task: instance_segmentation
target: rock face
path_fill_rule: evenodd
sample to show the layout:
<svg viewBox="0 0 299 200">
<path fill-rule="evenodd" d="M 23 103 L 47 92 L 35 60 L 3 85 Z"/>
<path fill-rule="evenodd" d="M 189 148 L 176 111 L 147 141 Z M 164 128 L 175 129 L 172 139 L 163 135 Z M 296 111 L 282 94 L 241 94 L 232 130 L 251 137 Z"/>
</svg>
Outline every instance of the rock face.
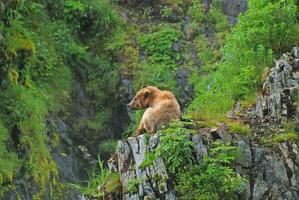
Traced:
<svg viewBox="0 0 299 200">
<path fill-rule="evenodd" d="M 210 128 L 200 129 L 197 134 L 190 137 L 186 134 L 194 144 L 194 152 L 195 158 L 199 164 L 203 157 L 209 151 L 210 145 L 214 140 L 219 140 L 225 143 L 234 145 L 239 147 L 241 156 L 236 161 L 235 169 L 249 181 L 245 190 L 242 194 L 238 194 L 240 199 L 251 199 L 255 200 L 266 199 L 283 199 L 294 200 L 299 198 L 299 157 L 297 144 L 289 142 L 279 144 L 278 150 L 276 151 L 253 145 L 247 137 L 237 134 L 228 133 L 225 127 L 220 128 Z M 152 164 L 144 168 L 139 166 L 146 160 L 146 156 L 156 148 L 159 144 L 159 138 L 156 134 L 149 138 L 145 135 L 141 135 L 136 138 L 132 136 L 125 141 L 119 141 L 117 152 L 117 162 L 109 167 L 120 173 L 123 186 L 123 194 L 122 199 L 126 200 L 139 199 L 177 199 L 168 173 L 164 163 L 161 158 L 156 159 Z M 127 189 L 132 181 L 138 180 L 138 189 L 134 192 L 130 193 Z"/>
<path fill-rule="evenodd" d="M 299 49 L 298 47 L 294 47 L 293 51 L 290 55 L 289 53 L 283 55 L 281 59 L 277 61 L 275 67 L 271 69 L 271 70 L 263 85 L 263 89 L 262 94 L 258 97 L 256 105 L 256 110 L 257 114 L 261 119 L 266 120 L 276 121 L 280 119 L 284 119 L 291 118 L 295 117 L 298 98 L 299 80 L 299 57 L 298 53 Z"/>
<path fill-rule="evenodd" d="M 218 128 L 198 128 L 195 135 L 185 134 L 194 145 L 193 150 L 195 163 L 201 163 L 204 156 L 208 154 L 212 142 L 218 140 L 226 144 L 237 146 L 240 151 L 240 155 L 235 162 L 235 170 L 248 180 L 245 190 L 242 194 L 238 194 L 239 199 L 251 200 L 279 199 L 294 200 L 299 199 L 299 152 L 298 145 L 294 142 L 290 141 L 273 144 L 271 148 L 258 143 L 254 138 L 256 134 L 249 136 L 245 136 L 238 133 L 230 133 L 225 125 L 221 124 Z M 137 137 L 131 137 L 126 140 L 118 141 L 117 159 L 110 163 L 110 167 L 111 171 L 117 171 L 120 175 L 123 186 L 121 198 L 125 200 L 142 199 L 178 199 L 171 180 L 172 180 L 162 159 L 158 158 L 145 167 L 141 164 L 146 160 L 148 155 L 159 145 L 159 135 L 142 135 Z M 281 122 L 280 118 L 291 119 L 298 119 L 298 104 L 299 78 L 299 48 L 294 48 L 291 54 L 287 53 L 277 62 L 275 66 L 270 72 L 263 86 L 264 93 L 258 97 L 255 110 L 256 117 L 263 121 L 273 120 L 276 122 Z M 136 189 L 129 191 L 128 189 L 134 180 L 136 184 Z"/>
<path fill-rule="evenodd" d="M 157 160 L 153 161 L 152 165 L 144 168 L 140 166 L 146 159 L 147 154 L 154 150 L 158 146 L 159 140 L 158 136 L 153 136 L 149 138 L 144 135 L 142 135 L 136 138 L 131 136 L 127 141 L 118 141 L 117 157 L 117 161 L 116 166 L 113 165 L 109 167 L 112 168 L 119 172 L 121 176 L 121 181 L 123 185 L 123 199 L 127 200 L 140 199 L 155 199 L 159 198 L 171 200 L 172 199 L 176 199 L 174 191 L 168 182 L 169 178 L 166 168 L 162 159 L 158 158 Z M 127 191 L 131 181 L 138 179 L 138 187 L 136 188 L 136 192 Z"/>
</svg>

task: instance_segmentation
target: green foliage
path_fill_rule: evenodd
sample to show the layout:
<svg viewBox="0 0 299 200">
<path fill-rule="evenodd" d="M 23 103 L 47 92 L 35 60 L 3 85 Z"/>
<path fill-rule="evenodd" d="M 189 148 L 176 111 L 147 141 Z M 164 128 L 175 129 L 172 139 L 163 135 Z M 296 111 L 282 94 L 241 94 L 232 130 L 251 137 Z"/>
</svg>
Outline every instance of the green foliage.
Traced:
<svg viewBox="0 0 299 200">
<path fill-rule="evenodd" d="M 144 48 L 147 54 L 147 62 L 142 64 L 139 70 L 136 74 L 137 79 L 136 88 L 147 85 L 154 85 L 161 88 L 169 88 L 175 91 L 176 83 L 174 78 L 176 73 L 176 63 L 180 57 L 178 53 L 173 52 L 171 48 L 172 44 L 178 40 L 180 36 L 180 32 L 174 28 L 168 25 L 161 25 L 157 30 L 150 33 L 141 34 L 138 41 L 142 48 Z"/>
<path fill-rule="evenodd" d="M 66 20 L 70 25 L 74 32 L 79 34 L 81 36 L 87 35 L 90 38 L 101 38 L 101 42 L 103 42 L 103 39 L 109 38 L 109 35 L 113 29 L 117 27 L 119 22 L 119 19 L 116 13 L 109 3 L 106 0 L 102 1 L 93 0 L 83 1 L 66 0 L 64 6 L 64 16 Z"/>
<path fill-rule="evenodd" d="M 234 103 L 233 99 L 229 98 L 229 95 L 225 93 L 221 93 L 216 91 L 211 90 L 211 86 L 209 78 L 202 78 L 198 83 L 198 77 L 192 76 L 193 80 L 190 80 L 194 83 L 197 83 L 195 88 L 198 92 L 196 97 L 191 103 L 188 107 L 189 114 L 195 119 L 206 120 L 217 119 L 215 120 L 222 121 L 226 119 L 225 111 L 227 111 L 231 109 Z"/>
<path fill-rule="evenodd" d="M 11 36 L 7 38 L 7 46 L 9 53 L 14 54 L 12 55 L 17 56 L 17 52 L 22 51 L 29 52 L 27 53 L 31 54 L 35 53 L 35 47 L 33 43 L 33 42 L 28 39 L 27 39 L 20 35 L 14 35 L 16 36 Z"/>
<path fill-rule="evenodd" d="M 104 167 L 104 162 L 99 159 L 101 158 L 98 158 L 98 169 L 95 169 L 89 173 L 89 178 L 87 183 L 85 186 L 74 184 L 68 184 L 72 187 L 76 189 L 82 194 L 90 198 L 97 198 L 104 197 L 106 194 L 115 192 L 121 186 L 119 174 L 114 173 L 110 173 L 109 169 L 108 169 Z"/>
<path fill-rule="evenodd" d="M 172 11 L 173 12 L 171 7 L 169 6 L 163 6 L 160 11 L 160 12 L 162 16 L 162 17 L 166 18 L 172 15 Z"/>
<path fill-rule="evenodd" d="M 209 155 L 205 156 L 202 164 L 198 165 L 194 165 L 190 167 L 183 173 L 179 174 L 178 181 L 176 188 L 179 193 L 181 199 L 196 199 L 200 200 L 207 199 L 207 200 L 214 199 L 238 199 L 235 192 L 240 192 L 245 189 L 246 179 L 242 178 L 239 174 L 232 169 L 232 165 L 237 153 L 236 147 L 226 146 L 222 144 L 215 142 L 210 150 Z"/>
<path fill-rule="evenodd" d="M 203 64 L 204 64 L 205 68 L 210 67 L 212 66 L 209 66 L 213 64 L 219 59 L 212 48 L 210 48 L 210 46 L 208 43 L 208 39 L 204 37 L 205 36 L 201 34 L 196 37 L 196 46 L 198 50 L 198 55 L 201 59 Z"/>
<path fill-rule="evenodd" d="M 122 38 L 121 34 L 113 30 L 119 30 L 120 23 L 119 18 L 109 2 L 93 0 L 87 1 L 52 1 L 47 0 L 39 2 L 31 1 L 19 1 L 18 5 L 11 10 L 11 17 L 5 18 L 10 21 L 4 24 L 0 22 L 1 38 L 1 52 L 0 56 L 1 64 L 5 70 L 1 71 L 0 116 L 1 116 L 0 151 L 1 156 L 0 169 L 1 196 L 10 186 L 13 179 L 25 177 L 34 181 L 40 187 L 35 190 L 34 199 L 44 199 L 46 193 L 51 195 L 51 199 L 59 199 L 61 186 L 58 180 L 58 173 L 49 151 L 49 146 L 58 146 L 60 141 L 58 132 L 53 133 L 46 128 L 45 120 L 50 112 L 59 112 L 64 114 L 70 99 L 70 95 L 73 84 L 74 72 L 83 80 L 85 89 L 94 99 L 95 114 L 83 123 L 88 128 L 95 131 L 100 131 L 111 115 L 111 108 L 106 106 L 111 104 L 118 80 L 117 67 L 110 59 L 111 53 L 106 50 L 106 41 L 110 40 L 115 37 Z M 113 146 L 112 142 L 103 143 L 103 150 Z M 121 38 L 113 43 L 113 48 L 122 44 Z M 104 95 L 105 91 L 109 91 Z"/>
<path fill-rule="evenodd" d="M 53 175 L 57 176 L 56 166 L 51 158 L 46 146 L 47 141 L 45 133 L 45 125 L 43 121 L 47 113 L 47 102 L 46 95 L 40 90 L 36 88 L 29 90 L 22 86 L 12 86 L 1 92 L 0 99 L 1 104 L 0 109 L 0 113 L 6 113 L 5 126 L 9 128 L 15 136 L 14 140 L 19 149 L 25 151 L 29 151 L 25 158 L 24 163 L 26 172 L 32 176 L 36 182 L 40 184 L 42 191 Z M 15 160 L 11 160 L 11 164 L 13 164 Z"/>
<path fill-rule="evenodd" d="M 195 116 L 204 111 L 203 116 L 211 116 L 216 115 L 216 117 L 223 116 L 232 106 L 234 101 L 243 99 L 253 94 L 260 82 L 260 75 L 265 67 L 270 66 L 273 61 L 274 57 L 292 46 L 294 41 L 291 30 L 296 22 L 295 18 L 296 8 L 294 1 L 291 0 L 286 3 L 282 1 L 271 2 L 273 1 L 252 0 L 247 11 L 239 17 L 239 22 L 228 36 L 226 43 L 222 51 L 224 56 L 221 62 L 216 64 L 214 68 L 215 72 L 204 78 L 198 78 L 198 76 L 193 76 L 192 81 L 195 85 L 196 97 L 189 107 L 189 112 Z M 219 25 L 220 30 L 225 26 Z M 217 19 L 218 14 L 214 14 Z"/>
<path fill-rule="evenodd" d="M 152 165 L 154 160 L 156 160 L 156 158 L 157 158 L 155 153 L 151 152 L 150 153 L 146 153 L 145 157 L 147 158 L 140 164 L 139 168 L 141 169 L 145 169 L 147 167 Z"/>
<path fill-rule="evenodd" d="M 210 121 L 199 121 L 197 122 L 200 128 L 211 127 L 218 127 L 218 125 L 217 121 L 213 120 L 208 120 Z"/>
<path fill-rule="evenodd" d="M 296 142 L 298 139 L 298 135 L 294 132 L 287 132 L 287 133 L 275 135 L 273 138 L 273 141 L 278 143 L 291 141 Z"/>
<path fill-rule="evenodd" d="M 149 158 L 141 165 L 143 166 L 149 164 L 158 157 L 162 157 L 168 171 L 170 172 L 174 179 L 174 184 L 180 199 L 196 199 L 200 200 L 205 199 L 238 199 L 236 194 L 241 192 L 245 189 L 246 179 L 242 177 L 233 169 L 235 158 L 239 155 L 237 147 L 226 145 L 218 142 L 214 142 L 209 150 L 208 154 L 204 156 L 202 162 L 196 164 L 193 159 L 193 152 L 192 148 L 194 144 L 190 140 L 187 136 L 187 132 L 191 134 L 194 132 L 186 127 L 194 127 L 194 122 L 190 121 L 191 122 L 174 122 L 169 125 L 169 127 L 159 131 L 158 133 L 160 137 L 160 144 L 155 151 L 154 154 L 150 154 Z M 152 178 L 157 181 L 161 181 L 162 177 L 158 176 Z M 234 124 L 234 129 L 239 130 L 243 128 Z"/>
<path fill-rule="evenodd" d="M 238 122 L 230 122 L 229 124 L 228 122 L 229 131 L 233 133 L 236 133 L 244 135 L 249 135 L 251 133 L 251 129 L 243 124 Z"/>
<path fill-rule="evenodd" d="M 296 133 L 295 127 L 295 123 L 293 122 L 287 122 L 284 126 L 285 131 L 282 133 L 274 135 L 271 139 L 271 141 L 278 143 L 290 141 L 295 142 L 299 141 L 298 140 L 298 133 Z"/>
<path fill-rule="evenodd" d="M 198 23 L 204 22 L 202 21 L 205 20 L 206 17 L 204 11 L 204 7 L 203 3 L 199 0 L 192 0 L 191 6 L 188 9 L 188 15 L 190 15 L 193 19 L 194 20 Z"/>
<path fill-rule="evenodd" d="M 9 150 L 10 145 L 9 144 L 9 133 L 7 129 L 3 126 L 3 122 L 0 118 L 0 143 L 2 144 L 0 147 L 0 158 L 1 156 L 0 165 L 0 185 L 5 182 L 10 182 L 12 181 L 15 174 L 16 174 L 19 169 L 20 165 L 20 161 L 18 158 L 16 153 Z M 0 188 L 0 192 L 1 194 L 1 190 Z"/>
<path fill-rule="evenodd" d="M 136 110 L 136 112 L 135 110 L 133 114 L 134 116 L 134 122 L 131 122 L 128 126 L 124 131 L 122 134 L 122 138 L 127 138 L 133 134 L 135 133 L 135 131 L 139 125 L 140 122 L 143 115 L 143 112 L 145 111 L 140 110 Z"/>
<path fill-rule="evenodd" d="M 115 154 L 115 152 L 117 145 L 117 140 L 111 139 L 106 139 L 108 140 L 104 140 L 99 146 L 99 148 L 98 152 L 101 152 L 101 155 L 106 156 L 111 156 L 114 152 Z"/>
<path fill-rule="evenodd" d="M 177 58 L 177 55 L 172 52 L 171 47 L 172 43 L 178 40 L 180 34 L 177 30 L 172 27 L 167 25 L 162 25 L 159 30 L 155 32 L 147 34 L 144 34 L 140 36 L 139 41 L 142 47 L 145 48 L 147 55 L 148 53 L 148 58 L 151 63 L 163 63 L 165 66 L 169 64 L 170 69 L 173 69 L 174 62 Z"/>
<path fill-rule="evenodd" d="M 132 179 L 128 182 L 127 188 L 127 191 L 130 193 L 134 193 L 138 192 L 138 188 L 140 181 L 136 178 Z"/>
<path fill-rule="evenodd" d="M 170 173 L 175 174 L 181 171 L 185 168 L 192 164 L 193 158 L 192 150 L 193 144 L 186 135 L 187 132 L 192 133 L 193 131 L 186 128 L 183 122 L 176 121 L 170 124 L 168 128 L 160 130 L 158 133 L 160 136 L 160 140 L 161 144 L 157 147 L 156 152 L 157 157 L 162 157 L 165 164 Z"/>
<path fill-rule="evenodd" d="M 218 32 L 226 32 L 229 27 L 229 26 L 228 22 L 227 17 L 221 10 L 222 8 L 217 7 L 213 7 L 213 8 L 209 10 L 208 16 L 208 20 L 209 20 L 211 24 L 215 24 L 215 31 Z"/>
</svg>

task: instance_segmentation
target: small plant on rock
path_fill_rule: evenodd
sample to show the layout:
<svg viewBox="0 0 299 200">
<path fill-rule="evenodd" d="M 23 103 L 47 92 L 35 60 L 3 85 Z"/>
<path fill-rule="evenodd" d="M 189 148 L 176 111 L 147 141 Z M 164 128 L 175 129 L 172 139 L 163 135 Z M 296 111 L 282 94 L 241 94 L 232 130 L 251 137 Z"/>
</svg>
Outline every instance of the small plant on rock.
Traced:
<svg viewBox="0 0 299 200">
<path fill-rule="evenodd" d="M 90 172 L 89 175 L 89 179 L 86 186 L 83 186 L 75 184 L 68 184 L 72 187 L 76 189 L 82 194 L 86 195 L 88 197 L 95 198 L 104 197 L 106 194 L 116 192 L 121 186 L 121 184 L 119 174 L 115 173 L 110 173 L 109 169 L 105 168 L 104 166 L 104 162 L 100 160 L 100 157 L 98 160 L 98 172 L 97 174 L 96 170 Z"/>
<path fill-rule="evenodd" d="M 237 172 L 233 170 L 232 165 L 237 153 L 236 147 L 227 146 L 221 143 L 215 142 L 208 155 L 204 157 L 202 164 L 198 165 L 194 165 L 189 168 L 184 172 L 179 174 L 178 179 L 178 183 L 176 186 L 176 188 L 179 193 L 181 199 L 185 200 L 194 199 L 198 200 L 223 199 L 238 199 L 235 192 L 240 192 L 244 190 L 246 181 L 246 179 L 240 176 Z"/>
<path fill-rule="evenodd" d="M 193 131 L 188 129 L 183 126 L 185 124 L 182 122 L 174 122 L 169 125 L 169 127 L 160 131 L 159 130 L 161 144 L 156 151 L 157 156 L 162 157 L 164 161 L 169 172 L 173 174 L 176 174 L 189 165 L 191 165 L 193 160 L 193 152 L 192 148 L 193 144 L 187 136 L 186 133 L 192 133 Z"/>
</svg>

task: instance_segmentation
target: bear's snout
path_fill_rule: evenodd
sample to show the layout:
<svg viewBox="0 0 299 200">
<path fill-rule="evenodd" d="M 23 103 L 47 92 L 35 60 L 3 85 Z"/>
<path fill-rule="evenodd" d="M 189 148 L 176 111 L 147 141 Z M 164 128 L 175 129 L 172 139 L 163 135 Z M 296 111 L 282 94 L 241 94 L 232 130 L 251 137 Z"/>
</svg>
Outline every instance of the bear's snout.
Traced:
<svg viewBox="0 0 299 200">
<path fill-rule="evenodd" d="M 133 109 L 133 106 L 134 102 L 132 100 L 131 102 L 127 104 L 127 108 L 132 109 Z"/>
</svg>

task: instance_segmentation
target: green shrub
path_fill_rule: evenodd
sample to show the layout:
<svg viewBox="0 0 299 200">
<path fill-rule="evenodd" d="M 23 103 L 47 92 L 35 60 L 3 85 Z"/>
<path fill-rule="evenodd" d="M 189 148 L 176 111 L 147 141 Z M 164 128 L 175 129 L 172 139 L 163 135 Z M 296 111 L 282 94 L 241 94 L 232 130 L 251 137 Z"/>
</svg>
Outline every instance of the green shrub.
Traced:
<svg viewBox="0 0 299 200">
<path fill-rule="evenodd" d="M 184 127 L 184 122 L 174 122 L 169 125 L 169 127 L 161 130 L 157 133 L 160 135 L 160 144 L 155 151 L 157 157 L 161 157 L 165 164 L 168 171 L 172 174 L 176 174 L 180 172 L 190 165 L 192 164 L 193 158 L 193 149 L 192 151 L 193 144 L 187 136 L 186 133 L 193 133 L 193 130 L 190 130 Z"/>
<path fill-rule="evenodd" d="M 136 82 L 135 84 L 138 89 L 146 85 L 154 85 L 161 88 L 167 88 L 171 89 L 175 91 L 176 87 L 175 74 L 176 76 L 176 63 L 180 57 L 178 53 L 172 51 L 171 47 L 173 43 L 177 41 L 180 36 L 180 32 L 174 28 L 168 25 L 161 25 L 159 29 L 150 33 L 141 34 L 138 40 L 141 47 L 144 48 L 147 54 L 147 62 L 141 64 L 140 69 L 138 68 L 135 76 Z"/>
<path fill-rule="evenodd" d="M 129 193 L 134 193 L 138 192 L 138 188 L 140 181 L 136 178 L 132 179 L 128 182 L 127 188 L 126 188 Z"/>
<path fill-rule="evenodd" d="M 70 23 L 70 27 L 74 30 L 74 32 L 82 36 L 88 36 L 89 39 L 94 37 L 101 38 L 101 43 L 105 39 L 110 37 L 111 31 L 118 26 L 119 19 L 116 13 L 109 3 L 106 0 L 102 1 L 93 0 L 83 1 L 66 0 L 64 6 L 64 16 L 66 20 Z"/>
<path fill-rule="evenodd" d="M 178 179 L 178 183 L 176 186 L 180 199 L 187 199 L 185 200 L 194 199 L 198 200 L 223 199 L 238 199 L 235 192 L 242 192 L 245 188 L 246 179 L 242 178 L 238 173 L 233 170 L 232 165 L 237 153 L 236 147 L 226 146 L 223 144 L 217 143 L 213 143 L 213 146 L 210 150 L 208 155 L 204 157 L 202 164 L 198 165 L 194 165 L 190 167 L 183 173 L 179 174 Z"/>
<path fill-rule="evenodd" d="M 144 112 L 143 110 L 137 110 L 133 112 L 134 121 L 129 124 L 122 134 L 122 138 L 127 138 L 134 135 L 135 133 L 135 131 L 138 127 Z"/>
</svg>

